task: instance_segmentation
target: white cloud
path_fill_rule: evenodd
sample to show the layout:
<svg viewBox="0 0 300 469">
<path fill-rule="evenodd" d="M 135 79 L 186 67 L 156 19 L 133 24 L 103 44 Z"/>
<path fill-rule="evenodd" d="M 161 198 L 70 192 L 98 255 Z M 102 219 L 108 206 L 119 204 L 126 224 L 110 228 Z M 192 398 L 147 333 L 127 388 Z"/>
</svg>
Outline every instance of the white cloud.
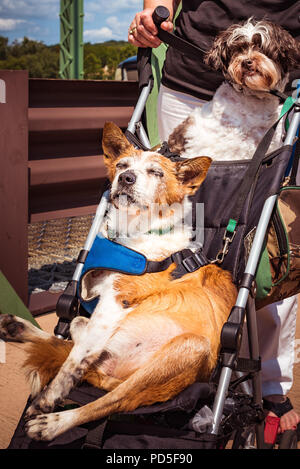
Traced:
<svg viewBox="0 0 300 469">
<path fill-rule="evenodd" d="M 95 41 L 99 41 L 108 40 L 112 38 L 113 34 L 111 29 L 107 27 L 103 27 L 99 29 L 84 30 L 84 40 L 92 42 Z"/>
<path fill-rule="evenodd" d="M 119 39 L 119 40 L 123 39 L 127 40 L 127 33 L 129 26 L 130 22 L 127 18 L 121 17 L 121 21 L 118 16 L 110 16 L 106 19 L 106 23 L 112 31 L 115 39 Z"/>
<path fill-rule="evenodd" d="M 13 17 L 15 16 L 25 18 L 31 17 L 40 18 L 57 18 L 59 13 L 59 0 L 0 0 L 0 9 L 2 16 Z"/>
<path fill-rule="evenodd" d="M 97 1 L 85 1 L 85 10 L 88 12 L 97 13 L 95 12 L 104 13 L 102 12 L 108 13 L 112 13 L 137 11 L 141 11 L 143 8 L 143 0 L 109 0 L 111 1 L 103 0 Z"/>
<path fill-rule="evenodd" d="M 35 36 L 37 40 L 42 40 L 49 44 L 59 42 L 59 22 L 60 0 L 0 0 L 0 31 L 7 32 L 10 42 L 21 35 L 29 37 Z M 127 40 L 127 32 L 130 24 L 136 12 L 142 10 L 143 6 L 143 0 L 84 0 L 84 41 L 99 42 L 112 39 L 119 40 Z"/>
<path fill-rule="evenodd" d="M 7 18 L 8 19 L 1 19 L 0 17 L 0 31 L 11 31 L 15 29 L 20 24 L 25 22 L 24 20 Z"/>
<path fill-rule="evenodd" d="M 121 25 L 121 24 L 117 17 L 115 16 L 111 16 L 106 19 L 106 23 L 113 29 L 116 30 L 120 29 Z"/>
<path fill-rule="evenodd" d="M 84 15 L 84 23 L 89 22 L 91 22 L 95 20 L 95 15 L 93 13 L 89 12 L 86 12 L 85 10 Z"/>
</svg>

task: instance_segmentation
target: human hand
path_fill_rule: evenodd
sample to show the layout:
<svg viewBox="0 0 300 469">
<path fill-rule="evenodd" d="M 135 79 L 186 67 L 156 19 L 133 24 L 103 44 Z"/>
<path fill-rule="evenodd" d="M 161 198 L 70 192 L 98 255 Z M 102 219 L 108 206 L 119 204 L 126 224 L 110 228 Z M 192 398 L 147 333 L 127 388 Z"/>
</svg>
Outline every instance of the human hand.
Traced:
<svg viewBox="0 0 300 469">
<path fill-rule="evenodd" d="M 143 48 L 148 47 L 155 48 L 159 46 L 161 42 L 157 36 L 158 30 L 153 21 L 152 16 L 154 8 L 147 8 L 142 11 L 137 13 L 133 21 L 131 22 L 128 34 L 128 41 L 134 46 Z M 161 28 L 169 32 L 173 32 L 173 23 L 169 20 L 168 20 L 161 23 Z"/>
</svg>

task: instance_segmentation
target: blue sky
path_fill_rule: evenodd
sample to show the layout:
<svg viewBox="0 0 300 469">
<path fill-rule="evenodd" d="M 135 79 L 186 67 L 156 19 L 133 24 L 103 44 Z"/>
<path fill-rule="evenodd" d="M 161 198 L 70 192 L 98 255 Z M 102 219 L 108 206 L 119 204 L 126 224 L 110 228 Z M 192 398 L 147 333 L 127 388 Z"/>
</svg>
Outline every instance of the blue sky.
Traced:
<svg viewBox="0 0 300 469">
<path fill-rule="evenodd" d="M 14 40 L 21 40 L 25 36 L 35 40 L 42 41 L 47 45 L 59 43 L 59 22 L 60 0 L 0 0 L 0 35 L 8 37 L 10 43 Z M 84 42 L 101 42 L 112 39 L 117 40 L 127 40 L 127 33 L 129 25 L 136 12 L 142 10 L 143 0 L 84 0 Z"/>
</svg>

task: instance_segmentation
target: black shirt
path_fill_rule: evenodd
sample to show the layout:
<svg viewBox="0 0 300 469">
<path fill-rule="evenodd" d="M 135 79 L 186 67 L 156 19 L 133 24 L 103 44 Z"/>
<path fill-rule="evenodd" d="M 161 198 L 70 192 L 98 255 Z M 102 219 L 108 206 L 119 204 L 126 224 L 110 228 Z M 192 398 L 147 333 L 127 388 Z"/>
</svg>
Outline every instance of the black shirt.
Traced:
<svg viewBox="0 0 300 469">
<path fill-rule="evenodd" d="M 176 21 L 176 34 L 181 37 L 197 45 L 206 51 L 210 49 L 214 39 L 218 32 L 226 29 L 232 24 L 247 20 L 251 16 L 257 20 L 265 19 L 281 25 L 285 29 L 294 37 L 300 40 L 300 0 L 228 0 L 216 1 L 194 0 L 182 0 L 182 9 Z M 162 83 L 169 88 L 195 96 L 202 99 L 209 99 L 224 79 L 221 74 L 214 71 L 207 70 L 202 61 L 198 62 L 182 54 L 173 47 L 169 47 L 163 70 Z M 300 78 L 300 63 L 299 70 L 290 74 L 291 81 L 296 78 Z"/>
</svg>

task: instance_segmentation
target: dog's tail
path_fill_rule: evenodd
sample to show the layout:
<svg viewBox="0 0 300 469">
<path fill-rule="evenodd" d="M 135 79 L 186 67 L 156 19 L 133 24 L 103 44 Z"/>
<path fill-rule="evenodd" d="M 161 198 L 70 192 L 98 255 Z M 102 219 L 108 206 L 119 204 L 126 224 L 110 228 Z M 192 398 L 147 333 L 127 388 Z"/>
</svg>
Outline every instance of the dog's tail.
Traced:
<svg viewBox="0 0 300 469">
<path fill-rule="evenodd" d="M 73 341 L 64 341 L 54 336 L 46 340 L 44 339 L 37 339 L 29 344 L 26 350 L 28 355 L 24 364 L 24 366 L 29 383 L 31 387 L 31 396 L 34 397 L 55 377 L 68 356 L 73 346 Z M 82 379 L 88 382 L 94 386 L 101 387 L 101 379 L 103 375 L 100 370 L 93 366 L 91 366 Z"/>
</svg>

